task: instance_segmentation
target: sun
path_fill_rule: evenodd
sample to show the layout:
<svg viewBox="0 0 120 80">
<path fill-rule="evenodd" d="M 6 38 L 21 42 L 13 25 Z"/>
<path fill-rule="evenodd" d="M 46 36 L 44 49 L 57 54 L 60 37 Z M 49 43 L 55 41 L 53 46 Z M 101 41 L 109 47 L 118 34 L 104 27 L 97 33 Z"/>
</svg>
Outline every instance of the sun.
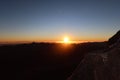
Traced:
<svg viewBox="0 0 120 80">
<path fill-rule="evenodd" d="M 64 43 L 69 43 L 69 38 L 68 37 L 64 37 Z"/>
</svg>

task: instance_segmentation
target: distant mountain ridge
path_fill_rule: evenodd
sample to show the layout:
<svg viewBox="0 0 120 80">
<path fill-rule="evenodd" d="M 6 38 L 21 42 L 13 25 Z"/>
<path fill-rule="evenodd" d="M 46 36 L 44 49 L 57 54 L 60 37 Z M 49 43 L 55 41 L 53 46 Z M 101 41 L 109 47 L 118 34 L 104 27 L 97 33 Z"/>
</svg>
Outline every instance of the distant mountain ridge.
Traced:
<svg viewBox="0 0 120 80">
<path fill-rule="evenodd" d="M 108 49 L 104 51 L 100 52 L 102 51 L 98 52 L 90 53 L 84 57 L 84 58 L 80 63 L 76 69 L 72 74 L 67 80 L 120 80 L 120 29 L 114 36 L 109 39 L 107 43 L 108 43 Z"/>
</svg>

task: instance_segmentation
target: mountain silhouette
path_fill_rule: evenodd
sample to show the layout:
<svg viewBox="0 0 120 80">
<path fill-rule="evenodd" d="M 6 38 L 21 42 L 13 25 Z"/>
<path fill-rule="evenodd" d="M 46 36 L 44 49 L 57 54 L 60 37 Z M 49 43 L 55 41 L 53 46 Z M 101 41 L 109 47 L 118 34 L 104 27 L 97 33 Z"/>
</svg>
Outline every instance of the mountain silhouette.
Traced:
<svg viewBox="0 0 120 80">
<path fill-rule="evenodd" d="M 117 33 L 108 40 L 109 45 L 111 45 L 117 42 L 118 40 L 119 38 L 120 40 L 120 29 Z"/>
<path fill-rule="evenodd" d="M 72 74 L 67 80 L 120 80 L 120 31 L 118 31 L 114 36 L 109 39 L 107 43 L 109 43 L 108 45 L 108 49 L 101 51 L 99 51 L 92 53 L 87 54 L 83 59 L 75 70 Z"/>
</svg>

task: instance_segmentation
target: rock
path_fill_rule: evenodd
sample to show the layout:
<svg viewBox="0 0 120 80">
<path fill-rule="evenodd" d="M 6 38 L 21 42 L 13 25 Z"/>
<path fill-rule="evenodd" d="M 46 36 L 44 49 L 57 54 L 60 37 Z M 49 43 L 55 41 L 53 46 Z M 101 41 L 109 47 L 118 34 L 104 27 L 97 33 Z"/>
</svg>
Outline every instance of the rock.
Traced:
<svg viewBox="0 0 120 80">
<path fill-rule="evenodd" d="M 108 44 L 111 45 L 115 43 L 119 40 L 120 40 L 120 29 L 117 33 L 108 40 Z"/>
<path fill-rule="evenodd" d="M 103 52 L 100 51 L 99 53 L 91 53 L 85 56 L 83 60 L 80 63 L 76 69 L 72 74 L 67 80 L 120 80 L 120 31 L 118 31 L 115 35 L 108 40 L 109 46 L 113 45 L 111 46 L 113 47 L 109 47 L 109 49 L 107 51 Z"/>
</svg>

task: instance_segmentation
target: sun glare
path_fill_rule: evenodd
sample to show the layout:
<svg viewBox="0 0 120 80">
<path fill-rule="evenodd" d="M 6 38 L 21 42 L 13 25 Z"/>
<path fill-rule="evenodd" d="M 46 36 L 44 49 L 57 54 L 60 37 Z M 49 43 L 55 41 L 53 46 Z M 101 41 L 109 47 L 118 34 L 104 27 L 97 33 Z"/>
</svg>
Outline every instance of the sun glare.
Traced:
<svg viewBox="0 0 120 80">
<path fill-rule="evenodd" d="M 67 37 L 64 38 L 64 43 L 69 43 L 69 38 Z"/>
</svg>

